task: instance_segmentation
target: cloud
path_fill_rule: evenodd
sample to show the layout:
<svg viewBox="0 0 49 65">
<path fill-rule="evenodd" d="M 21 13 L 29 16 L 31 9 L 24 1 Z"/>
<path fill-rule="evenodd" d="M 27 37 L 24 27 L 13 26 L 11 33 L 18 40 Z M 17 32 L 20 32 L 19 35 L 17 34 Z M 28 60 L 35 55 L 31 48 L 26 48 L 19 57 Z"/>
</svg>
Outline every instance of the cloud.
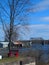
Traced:
<svg viewBox="0 0 49 65">
<path fill-rule="evenodd" d="M 41 33 L 45 32 L 49 32 L 49 25 L 43 24 L 38 24 L 34 25 L 28 25 L 28 27 L 33 34 L 33 32 L 35 33 L 39 32 L 37 33 L 43 32 Z"/>
<path fill-rule="evenodd" d="M 48 24 L 34 24 L 34 25 L 26 25 L 21 27 L 21 25 L 19 25 L 20 26 L 20 28 L 23 28 L 23 30 L 21 30 L 23 32 L 24 31 L 24 34 L 26 34 L 26 35 L 23 35 L 22 33 L 19 39 L 21 39 L 22 40 L 23 39 L 24 40 L 24 39 L 26 40 L 29 39 L 33 37 L 33 38 L 40 37 L 44 38 L 44 39 L 49 39 L 49 25 Z M 0 30 L 0 40 L 2 40 L 5 39 L 3 38 L 4 37 L 3 31 Z M 27 33 L 26 30 L 24 30 L 24 27 L 27 27 L 29 29 Z M 19 31 L 20 31 L 20 30 Z"/>
<path fill-rule="evenodd" d="M 29 28 L 29 38 L 34 37 L 41 37 L 45 39 L 49 39 L 49 25 L 44 24 L 46 25 L 42 24 L 38 24 L 34 25 L 30 25 L 26 26 Z"/>
<path fill-rule="evenodd" d="M 49 0 L 42 0 L 42 1 L 33 6 L 31 6 L 33 7 L 28 10 L 31 12 L 36 12 L 44 10 L 49 9 Z"/>
<path fill-rule="evenodd" d="M 31 21 L 33 24 L 35 22 L 36 24 L 39 23 L 44 23 L 45 24 L 46 22 L 46 25 L 49 21 L 49 16 L 39 16 L 33 17 L 34 16 L 28 18 L 30 22 Z M 32 22 L 33 20 L 34 22 Z"/>
<path fill-rule="evenodd" d="M 0 41 L 3 41 L 4 39 L 4 32 L 1 25 L 0 26 Z"/>
<path fill-rule="evenodd" d="M 49 22 L 49 16 L 44 16 L 46 17 L 41 17 L 40 20 L 48 22 L 47 21 Z"/>
</svg>

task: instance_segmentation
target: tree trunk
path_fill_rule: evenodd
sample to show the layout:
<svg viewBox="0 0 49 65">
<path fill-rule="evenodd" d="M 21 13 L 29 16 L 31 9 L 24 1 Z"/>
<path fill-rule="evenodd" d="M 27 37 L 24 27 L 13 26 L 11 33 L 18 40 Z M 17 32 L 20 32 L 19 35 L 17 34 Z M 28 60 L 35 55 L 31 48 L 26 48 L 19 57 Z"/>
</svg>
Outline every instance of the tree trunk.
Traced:
<svg viewBox="0 0 49 65">
<path fill-rule="evenodd" d="M 14 0 L 12 0 L 12 3 L 11 8 L 13 9 L 10 9 L 10 27 L 9 38 L 9 52 L 11 50 L 10 46 L 11 48 L 12 36 L 13 32 L 14 20 Z"/>
</svg>

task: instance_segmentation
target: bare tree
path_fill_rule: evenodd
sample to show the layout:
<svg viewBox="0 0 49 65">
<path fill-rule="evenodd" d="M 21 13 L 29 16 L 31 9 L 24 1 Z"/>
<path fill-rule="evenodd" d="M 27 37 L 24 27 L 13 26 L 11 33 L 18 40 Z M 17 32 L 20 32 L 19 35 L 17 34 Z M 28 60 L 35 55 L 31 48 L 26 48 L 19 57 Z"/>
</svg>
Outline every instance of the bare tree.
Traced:
<svg viewBox="0 0 49 65">
<path fill-rule="evenodd" d="M 6 5 L 2 5 L 4 4 L 1 2 L 0 3 L 0 17 L 3 27 L 3 29 L 6 35 L 6 38 L 9 39 L 9 52 L 10 50 L 10 45 L 12 40 L 12 36 L 14 32 L 15 34 L 14 29 L 14 25 L 17 25 L 15 26 L 22 24 L 20 25 L 24 25 L 28 24 L 28 23 L 24 21 L 24 19 L 26 16 L 23 18 L 24 15 L 27 15 L 26 9 L 30 7 L 31 3 L 30 5 L 30 0 L 5 0 L 7 1 L 3 0 Z M 17 36 L 19 34 L 15 35 Z M 22 21 L 23 19 L 23 23 Z M 15 31 L 17 32 L 17 30 Z M 21 19 L 21 17 L 22 17 L 22 18 Z M 17 27 L 17 29 L 18 29 L 18 28 Z"/>
</svg>

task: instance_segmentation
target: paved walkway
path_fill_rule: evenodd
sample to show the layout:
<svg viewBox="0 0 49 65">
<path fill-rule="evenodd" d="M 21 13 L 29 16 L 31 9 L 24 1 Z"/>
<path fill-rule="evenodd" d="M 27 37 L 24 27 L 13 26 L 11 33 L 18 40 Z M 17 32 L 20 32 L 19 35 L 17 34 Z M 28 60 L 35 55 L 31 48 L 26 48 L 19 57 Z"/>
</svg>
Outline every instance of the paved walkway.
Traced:
<svg viewBox="0 0 49 65">
<path fill-rule="evenodd" d="M 36 65 L 36 63 L 35 62 L 31 62 L 33 63 L 25 64 L 26 65 Z"/>
</svg>

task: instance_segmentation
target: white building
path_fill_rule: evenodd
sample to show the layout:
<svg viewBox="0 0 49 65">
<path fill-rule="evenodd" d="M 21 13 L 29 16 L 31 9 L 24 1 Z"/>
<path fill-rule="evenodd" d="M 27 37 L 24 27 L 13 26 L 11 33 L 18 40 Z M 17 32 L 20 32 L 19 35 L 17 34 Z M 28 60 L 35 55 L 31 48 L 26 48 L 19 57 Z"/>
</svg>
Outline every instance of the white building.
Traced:
<svg viewBox="0 0 49 65">
<path fill-rule="evenodd" d="M 3 48 L 8 47 L 9 42 L 2 42 L 1 40 L 0 45 L 1 43 Z"/>
</svg>

